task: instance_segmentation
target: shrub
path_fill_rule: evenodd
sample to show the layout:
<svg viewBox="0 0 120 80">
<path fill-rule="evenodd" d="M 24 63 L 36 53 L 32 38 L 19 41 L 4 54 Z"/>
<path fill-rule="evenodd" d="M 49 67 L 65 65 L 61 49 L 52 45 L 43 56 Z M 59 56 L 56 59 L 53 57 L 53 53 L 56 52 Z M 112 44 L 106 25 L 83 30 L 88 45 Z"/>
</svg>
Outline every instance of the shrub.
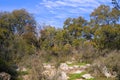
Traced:
<svg viewBox="0 0 120 80">
<path fill-rule="evenodd" d="M 13 69 L 11 65 L 4 60 L 0 58 L 0 72 L 5 72 L 11 75 L 11 79 L 14 80 L 16 80 L 17 76 L 17 71 L 16 73 L 15 69 Z"/>
<path fill-rule="evenodd" d="M 94 64 L 91 69 L 97 74 L 95 75 L 102 75 L 103 76 L 102 70 L 104 69 L 102 68 L 106 66 L 109 72 L 113 75 L 117 75 L 116 78 L 119 80 L 120 80 L 120 61 L 119 63 L 120 59 L 120 52 L 118 51 L 110 51 L 112 52 L 108 52 L 106 55 L 106 56 L 97 57 L 99 58 L 97 59 L 93 62 Z M 102 52 L 101 54 L 103 54 Z M 115 73 L 116 73 L 117 74 L 115 74 Z"/>
</svg>

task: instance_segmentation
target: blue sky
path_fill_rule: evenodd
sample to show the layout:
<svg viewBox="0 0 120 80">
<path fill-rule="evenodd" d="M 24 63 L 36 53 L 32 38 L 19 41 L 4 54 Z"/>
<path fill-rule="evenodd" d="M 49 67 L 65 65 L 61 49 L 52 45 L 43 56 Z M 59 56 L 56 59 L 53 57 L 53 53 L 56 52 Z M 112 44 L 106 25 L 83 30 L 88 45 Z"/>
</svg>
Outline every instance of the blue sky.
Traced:
<svg viewBox="0 0 120 80">
<path fill-rule="evenodd" d="M 66 18 L 70 17 L 74 18 L 77 17 L 82 16 L 86 19 L 89 20 L 89 16 L 92 11 L 100 5 L 102 4 L 109 5 L 111 4 L 111 0 L 0 0 L 0 11 L 13 11 L 15 9 L 19 9 L 23 8 L 27 10 L 28 11 L 33 14 L 38 23 L 43 24 L 48 24 L 53 26 L 62 28 L 64 22 Z"/>
</svg>

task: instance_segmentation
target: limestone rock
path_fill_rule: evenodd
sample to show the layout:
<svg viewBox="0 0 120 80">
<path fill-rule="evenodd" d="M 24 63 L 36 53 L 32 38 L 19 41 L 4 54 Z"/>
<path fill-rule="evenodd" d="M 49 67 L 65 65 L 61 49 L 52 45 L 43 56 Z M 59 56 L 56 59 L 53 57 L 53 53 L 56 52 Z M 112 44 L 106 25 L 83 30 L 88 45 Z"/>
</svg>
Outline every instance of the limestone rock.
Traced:
<svg viewBox="0 0 120 80">
<path fill-rule="evenodd" d="M 73 74 L 79 74 L 83 72 L 80 70 L 76 70 L 78 71 L 74 71 Z"/>
<path fill-rule="evenodd" d="M 86 66 L 80 66 L 80 68 L 85 69 L 88 67 Z"/>
<path fill-rule="evenodd" d="M 51 79 L 55 76 L 57 71 L 54 69 L 49 69 L 44 71 L 43 71 L 42 75 L 43 75 L 49 79 Z"/>
<path fill-rule="evenodd" d="M 85 74 L 81 76 L 85 79 L 88 79 L 95 78 L 93 77 L 89 74 Z"/>
<path fill-rule="evenodd" d="M 88 67 L 92 66 L 90 64 L 86 64 L 87 68 Z"/>
<path fill-rule="evenodd" d="M 15 70 L 17 71 L 21 71 L 26 72 L 28 70 L 24 67 L 19 67 Z"/>
<path fill-rule="evenodd" d="M 45 69 L 51 69 L 53 67 L 49 64 L 44 63 L 43 66 Z"/>
<path fill-rule="evenodd" d="M 58 78 L 56 79 L 59 80 L 67 80 L 68 78 L 65 72 L 63 71 L 62 70 L 59 74 Z"/>
<path fill-rule="evenodd" d="M 1 72 L 0 75 L 0 80 L 10 80 L 11 79 L 11 75 L 7 73 L 3 72 Z"/>
<path fill-rule="evenodd" d="M 24 66 L 21 70 L 21 71 L 26 72 L 27 70 Z"/>
<path fill-rule="evenodd" d="M 60 69 L 63 70 L 68 70 L 69 68 L 67 64 L 65 63 L 61 63 L 60 65 Z"/>
<path fill-rule="evenodd" d="M 104 75 L 108 78 L 108 77 L 112 77 L 111 73 L 110 73 L 106 67 L 107 66 L 103 67 L 103 71 L 102 71 Z"/>
<path fill-rule="evenodd" d="M 79 65 L 74 65 L 73 67 L 75 68 L 79 68 Z"/>
<path fill-rule="evenodd" d="M 22 80 L 29 80 L 29 75 L 25 75 L 21 77 L 24 79 Z"/>
<path fill-rule="evenodd" d="M 74 67 L 70 66 L 72 67 L 68 67 L 70 71 L 71 70 L 75 68 Z"/>
</svg>

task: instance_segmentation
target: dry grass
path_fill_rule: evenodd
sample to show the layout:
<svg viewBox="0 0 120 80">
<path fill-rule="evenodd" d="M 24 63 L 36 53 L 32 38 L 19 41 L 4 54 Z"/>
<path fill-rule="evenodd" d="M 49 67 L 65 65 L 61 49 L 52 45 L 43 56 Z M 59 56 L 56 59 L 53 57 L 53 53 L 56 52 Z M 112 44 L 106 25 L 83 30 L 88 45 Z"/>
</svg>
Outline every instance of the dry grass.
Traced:
<svg viewBox="0 0 120 80">
<path fill-rule="evenodd" d="M 119 80 L 120 78 L 120 61 L 119 63 L 120 59 L 120 52 L 118 51 L 112 51 L 107 53 L 106 52 L 106 56 L 101 56 L 97 58 L 99 59 L 97 59 L 93 62 L 94 64 L 90 69 L 89 71 L 94 74 L 94 75 L 98 77 L 102 79 L 102 78 L 102 77 L 99 77 L 101 76 L 105 76 L 103 75 L 102 71 L 104 66 L 105 67 L 106 66 L 109 72 L 114 75 L 116 72 L 117 76 L 116 78 Z M 112 78 L 109 80 L 115 80 L 115 78 L 112 79 Z M 108 79 L 106 79 L 103 77 L 103 78 L 104 79 L 106 80 Z M 100 75 L 98 76 L 96 75 Z"/>
</svg>

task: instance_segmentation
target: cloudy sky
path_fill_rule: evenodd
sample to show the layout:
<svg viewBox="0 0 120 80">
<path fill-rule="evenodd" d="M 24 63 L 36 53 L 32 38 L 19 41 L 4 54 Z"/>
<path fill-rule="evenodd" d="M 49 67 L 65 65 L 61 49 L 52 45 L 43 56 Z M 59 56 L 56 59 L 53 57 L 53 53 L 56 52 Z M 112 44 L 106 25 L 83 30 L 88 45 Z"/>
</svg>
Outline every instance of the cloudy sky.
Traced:
<svg viewBox="0 0 120 80">
<path fill-rule="evenodd" d="M 15 9 L 19 9 L 23 8 L 27 10 L 28 11 L 33 14 L 38 23 L 43 24 L 49 24 L 56 27 L 60 27 L 60 29 L 63 25 L 63 21 L 64 22 L 66 18 L 71 17 L 73 18 L 77 17 L 82 16 L 86 19 L 89 20 L 89 16 L 92 11 L 100 5 L 103 4 L 107 5 L 111 5 L 111 0 L 0 0 L 0 11 L 11 11 Z"/>
</svg>

